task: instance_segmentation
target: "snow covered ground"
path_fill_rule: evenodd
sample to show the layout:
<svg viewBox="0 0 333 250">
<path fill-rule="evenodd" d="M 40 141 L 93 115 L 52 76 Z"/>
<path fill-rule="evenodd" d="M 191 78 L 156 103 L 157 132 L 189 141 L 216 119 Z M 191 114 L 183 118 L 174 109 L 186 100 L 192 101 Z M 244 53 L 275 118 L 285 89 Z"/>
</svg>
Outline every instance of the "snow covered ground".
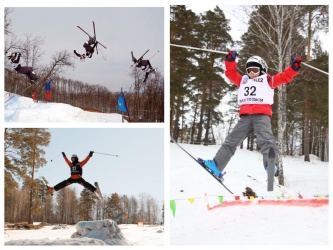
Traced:
<svg viewBox="0 0 333 250">
<path fill-rule="evenodd" d="M 146 246 L 160 246 L 164 245 L 164 226 L 147 225 L 141 226 L 130 224 L 120 224 L 118 226 L 124 239 L 119 239 L 119 237 L 115 240 L 106 240 L 102 233 L 97 230 L 89 230 L 91 236 L 87 236 L 80 238 L 70 238 L 77 230 L 76 225 L 60 225 L 46 226 L 40 229 L 34 230 L 17 230 L 5 229 L 4 236 L 5 247 L 7 245 L 48 245 L 115 245 Z"/>
<path fill-rule="evenodd" d="M 267 192 L 266 173 L 262 165 L 262 155 L 258 152 L 238 149 L 226 168 L 226 173 L 224 183 L 234 194 L 229 193 L 214 179 L 191 158 L 175 144 L 171 142 L 170 151 L 171 158 L 170 187 L 170 245 L 281 245 L 303 245 L 322 246 L 327 247 L 329 243 L 329 223 L 329 207 L 328 203 L 329 187 L 329 179 L 328 162 L 322 162 L 314 156 L 311 156 L 311 162 L 304 162 L 302 158 L 283 157 L 284 165 L 285 187 L 274 186 L 274 191 Z M 184 144 L 179 144 L 196 158 L 212 159 L 220 146 L 203 146 Z M 257 194 L 258 198 L 250 199 L 242 194 L 246 187 L 250 187 Z M 261 202 L 275 202 L 274 205 L 265 205 Z"/>
<path fill-rule="evenodd" d="M 85 111 L 81 109 L 67 104 L 59 103 L 52 103 L 34 102 L 31 98 L 23 97 L 6 93 L 5 94 L 4 110 L 5 122 L 25 122 L 29 123 L 44 122 L 54 122 L 77 123 L 83 122 L 114 123 L 122 123 L 122 118 L 121 114 L 102 113 L 92 112 Z M 128 122 L 125 119 L 124 122 Z"/>
</svg>

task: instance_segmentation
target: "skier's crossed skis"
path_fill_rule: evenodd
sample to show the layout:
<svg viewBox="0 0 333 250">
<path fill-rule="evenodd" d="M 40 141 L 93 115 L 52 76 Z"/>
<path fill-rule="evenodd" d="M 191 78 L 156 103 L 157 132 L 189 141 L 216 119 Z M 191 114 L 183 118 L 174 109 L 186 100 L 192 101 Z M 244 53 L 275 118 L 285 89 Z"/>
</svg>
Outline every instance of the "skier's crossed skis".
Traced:
<svg viewBox="0 0 333 250">
<path fill-rule="evenodd" d="M 74 54 L 77 56 L 83 61 L 86 57 L 91 58 L 94 52 L 95 47 L 96 48 L 96 52 L 98 55 L 98 45 L 99 45 L 106 49 L 106 47 L 98 41 L 97 42 L 96 35 L 95 25 L 94 21 L 92 21 L 93 23 L 94 36 L 92 36 L 79 26 L 76 26 L 87 35 L 88 35 L 89 39 L 89 40 L 84 43 L 83 47 L 85 48 L 86 52 L 87 53 L 80 54 L 75 50 L 74 49 Z"/>
<path fill-rule="evenodd" d="M 233 193 L 223 182 L 223 178 L 226 173 L 225 171 L 221 173 L 220 174 L 219 176 L 213 171 L 207 167 L 205 165 L 203 160 L 199 158 L 197 159 L 193 156 L 176 142 L 173 137 L 174 136 L 170 135 L 172 142 L 174 143 L 180 148 L 187 154 L 202 167 L 212 176 L 231 194 L 233 194 Z M 273 191 L 274 187 L 275 164 L 275 152 L 273 147 L 271 147 L 268 154 L 268 158 L 267 175 L 268 176 L 267 183 L 267 191 Z"/>
<path fill-rule="evenodd" d="M 155 74 L 156 72 L 156 71 L 152 66 L 150 62 L 150 60 L 144 60 L 143 57 L 148 53 L 149 49 L 138 59 L 137 60 L 133 54 L 133 51 L 131 51 L 131 53 L 133 64 L 129 67 L 131 68 L 134 64 L 137 68 L 141 68 L 144 72 L 145 70 L 145 77 L 143 81 L 144 83 L 147 79 L 149 74 L 151 73 Z M 150 59 L 156 55 L 159 51 L 155 53 Z"/>
</svg>

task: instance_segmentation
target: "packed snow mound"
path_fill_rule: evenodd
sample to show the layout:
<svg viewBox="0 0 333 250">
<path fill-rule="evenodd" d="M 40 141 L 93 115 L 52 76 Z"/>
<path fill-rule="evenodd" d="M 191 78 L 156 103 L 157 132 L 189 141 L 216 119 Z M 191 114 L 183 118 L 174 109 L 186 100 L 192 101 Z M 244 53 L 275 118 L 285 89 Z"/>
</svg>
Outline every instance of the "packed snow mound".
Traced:
<svg viewBox="0 0 333 250">
<path fill-rule="evenodd" d="M 76 228 L 77 232 L 76 232 L 70 237 L 73 238 L 91 238 L 98 239 L 102 240 L 106 242 L 110 245 L 131 245 L 125 238 L 121 232 L 121 231 L 116 223 L 112 220 L 111 220 L 105 219 L 107 220 L 91 221 L 83 221 L 79 222 L 76 224 Z"/>
<path fill-rule="evenodd" d="M 30 98 L 7 93 L 5 93 L 4 111 L 5 121 L 8 122 L 68 122 L 72 123 L 75 122 L 96 122 L 121 123 L 123 122 L 122 118 L 122 114 L 106 113 L 101 113 L 85 111 L 79 108 L 72 106 L 68 104 L 58 103 L 51 103 L 35 102 Z M 124 122 L 128 122 L 125 120 L 124 118 Z"/>
</svg>

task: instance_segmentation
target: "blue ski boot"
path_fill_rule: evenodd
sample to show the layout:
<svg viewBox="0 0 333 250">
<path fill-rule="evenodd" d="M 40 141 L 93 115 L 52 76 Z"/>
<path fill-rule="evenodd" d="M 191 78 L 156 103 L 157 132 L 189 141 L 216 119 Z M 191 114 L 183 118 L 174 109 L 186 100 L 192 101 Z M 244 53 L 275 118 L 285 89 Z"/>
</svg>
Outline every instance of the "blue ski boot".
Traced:
<svg viewBox="0 0 333 250">
<path fill-rule="evenodd" d="M 220 173 L 222 172 L 218 169 L 214 160 L 204 160 L 200 158 L 198 158 L 198 162 L 207 169 L 215 176 L 218 178 L 222 181 L 224 181 L 223 176 L 224 176 L 226 172 Z"/>
<path fill-rule="evenodd" d="M 274 176 L 277 177 L 278 175 L 277 167 L 275 165 L 274 167 Z M 268 169 L 266 165 L 265 169 L 268 175 Z"/>
</svg>

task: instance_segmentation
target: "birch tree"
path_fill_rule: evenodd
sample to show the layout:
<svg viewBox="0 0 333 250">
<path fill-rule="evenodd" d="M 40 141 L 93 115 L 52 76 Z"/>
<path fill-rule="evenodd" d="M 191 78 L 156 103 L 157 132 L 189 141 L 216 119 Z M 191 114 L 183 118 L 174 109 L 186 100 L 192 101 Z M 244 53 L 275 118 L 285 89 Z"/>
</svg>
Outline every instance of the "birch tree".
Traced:
<svg viewBox="0 0 333 250">
<path fill-rule="evenodd" d="M 247 34 L 262 42 L 259 47 L 258 44 L 252 45 L 257 48 L 256 52 L 266 60 L 271 70 L 269 71 L 281 72 L 290 64 L 291 52 L 300 51 L 305 42 L 296 39 L 295 28 L 295 21 L 298 17 L 296 13 L 298 9 L 294 6 L 272 5 L 267 5 L 263 6 L 255 7 L 254 10 L 244 9 L 250 18 L 248 30 Z M 279 163 L 278 167 L 279 175 L 279 184 L 284 185 L 283 166 L 282 158 L 284 151 L 284 137 L 286 126 L 286 108 L 287 96 L 286 85 L 282 84 L 277 89 L 277 114 L 278 118 L 277 127 L 277 144 L 279 152 Z"/>
</svg>

